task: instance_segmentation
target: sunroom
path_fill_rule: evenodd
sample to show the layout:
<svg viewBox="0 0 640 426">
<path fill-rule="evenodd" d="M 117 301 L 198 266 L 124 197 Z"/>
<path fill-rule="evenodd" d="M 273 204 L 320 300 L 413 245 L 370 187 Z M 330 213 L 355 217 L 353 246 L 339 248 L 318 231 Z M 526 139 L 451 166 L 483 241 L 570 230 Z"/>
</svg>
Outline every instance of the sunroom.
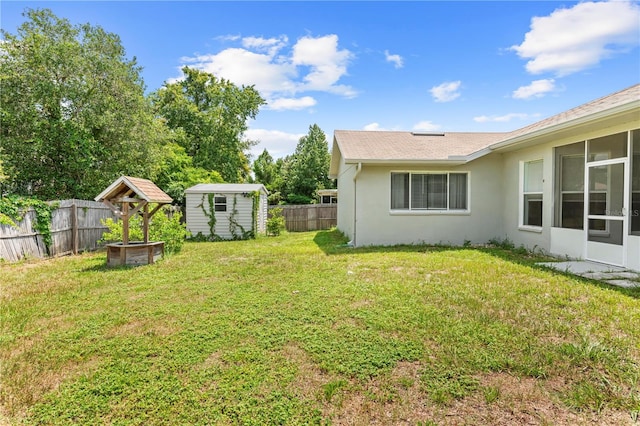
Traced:
<svg viewBox="0 0 640 426">
<path fill-rule="evenodd" d="M 554 185 L 553 226 L 550 233 L 551 253 L 561 253 L 594 261 L 636 269 L 640 269 L 640 129 L 635 129 L 554 148 Z"/>
</svg>

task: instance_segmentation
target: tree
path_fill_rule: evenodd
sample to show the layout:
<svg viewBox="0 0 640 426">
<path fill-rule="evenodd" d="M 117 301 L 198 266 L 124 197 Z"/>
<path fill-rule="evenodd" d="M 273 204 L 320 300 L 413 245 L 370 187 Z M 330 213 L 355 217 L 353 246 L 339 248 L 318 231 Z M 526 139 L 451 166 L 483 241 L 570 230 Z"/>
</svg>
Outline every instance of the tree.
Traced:
<svg viewBox="0 0 640 426">
<path fill-rule="evenodd" d="M 37 10 L 27 9 L 24 15 L 28 20 L 19 27 L 16 35 L 2 31 L 4 42 L 0 51 L 0 72 L 2 87 L 0 94 L 0 148 L 4 148 L 6 165 L 11 171 L 10 186 L 13 192 L 45 198 L 93 198 L 121 173 L 148 176 L 155 135 L 150 130 L 154 122 L 149 105 L 144 96 L 144 85 L 135 59 L 128 60 L 118 36 L 88 24 L 74 26 L 68 20 L 58 18 L 48 9 Z"/>
<path fill-rule="evenodd" d="M 273 185 L 276 178 L 276 165 L 272 157 L 266 149 L 256 158 L 253 164 L 253 169 L 256 182 L 263 184 L 270 191 L 274 190 Z"/>
<path fill-rule="evenodd" d="M 219 173 L 192 166 L 194 165 L 191 157 L 187 155 L 183 147 L 175 143 L 171 142 L 163 146 L 157 172 L 154 176 L 154 182 L 170 196 L 172 197 L 175 203 L 183 205 L 185 198 L 185 190 L 194 185 L 200 183 L 222 183 L 223 180 Z"/>
<path fill-rule="evenodd" d="M 256 117 L 260 106 L 266 102 L 252 86 L 238 87 L 228 80 L 220 79 L 209 73 L 185 67 L 183 69 L 184 79 L 174 83 L 167 83 L 153 95 L 153 102 L 157 113 L 166 119 L 170 129 L 182 132 L 185 136 L 180 142 L 188 155 L 192 157 L 194 166 L 217 172 L 228 182 L 242 182 L 248 177 L 249 171 L 248 160 L 244 152 L 254 143 L 242 138 L 247 128 L 247 119 Z"/>
<path fill-rule="evenodd" d="M 330 162 L 330 157 L 327 140 L 324 133 L 316 123 L 309 127 L 309 133 L 301 138 L 289 163 L 286 182 L 287 196 L 288 201 L 298 203 L 307 200 L 311 202 L 315 199 L 317 189 L 331 188 L 333 184 L 328 177 Z"/>
</svg>

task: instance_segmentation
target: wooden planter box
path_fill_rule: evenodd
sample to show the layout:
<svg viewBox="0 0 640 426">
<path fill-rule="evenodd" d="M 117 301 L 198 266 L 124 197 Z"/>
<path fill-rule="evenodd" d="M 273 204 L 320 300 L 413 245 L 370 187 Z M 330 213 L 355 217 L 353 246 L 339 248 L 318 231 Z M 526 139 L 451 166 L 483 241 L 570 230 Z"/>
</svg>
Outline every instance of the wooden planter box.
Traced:
<svg viewBox="0 0 640 426">
<path fill-rule="evenodd" d="M 141 242 L 131 242 L 128 244 L 119 243 L 107 244 L 107 266 L 111 266 L 130 265 L 134 266 L 152 264 L 163 257 L 164 253 L 164 242 L 151 242 L 147 243 Z"/>
</svg>

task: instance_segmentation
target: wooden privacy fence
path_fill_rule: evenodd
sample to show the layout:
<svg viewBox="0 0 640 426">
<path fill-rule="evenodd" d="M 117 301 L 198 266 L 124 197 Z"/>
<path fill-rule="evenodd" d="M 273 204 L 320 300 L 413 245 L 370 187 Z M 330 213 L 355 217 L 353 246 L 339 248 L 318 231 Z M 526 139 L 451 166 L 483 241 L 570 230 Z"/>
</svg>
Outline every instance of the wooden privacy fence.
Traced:
<svg viewBox="0 0 640 426">
<path fill-rule="evenodd" d="M 310 204 L 308 205 L 292 205 L 270 206 L 269 209 L 278 207 L 282 208 L 285 221 L 285 225 L 288 232 L 299 232 L 329 229 L 337 225 L 337 204 Z"/>
<path fill-rule="evenodd" d="M 43 236 L 36 232 L 33 226 L 36 220 L 35 211 L 31 210 L 25 213 L 24 218 L 16 227 L 9 225 L 0 225 L 0 258 L 9 261 L 16 261 L 26 257 L 34 257 L 59 256 L 67 254 L 77 254 L 78 252 L 95 250 L 99 247 L 98 242 L 107 228 L 101 224 L 101 220 L 108 218 L 117 219 L 112 211 L 104 204 L 91 201 L 73 199 L 60 201 L 58 207 L 52 211 L 51 230 L 52 241 L 48 254 L 44 242 Z"/>
</svg>

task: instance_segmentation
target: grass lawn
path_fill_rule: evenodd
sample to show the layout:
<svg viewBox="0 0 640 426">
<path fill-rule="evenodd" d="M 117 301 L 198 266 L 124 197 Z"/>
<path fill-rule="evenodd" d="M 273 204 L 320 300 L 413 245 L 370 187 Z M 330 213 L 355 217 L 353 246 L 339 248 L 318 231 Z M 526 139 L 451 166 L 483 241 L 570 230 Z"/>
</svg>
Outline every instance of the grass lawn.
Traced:
<svg viewBox="0 0 640 426">
<path fill-rule="evenodd" d="M 640 424 L 640 290 L 619 289 L 532 266 L 536 258 L 514 250 L 411 246 L 353 249 L 341 247 L 344 241 L 338 232 L 326 231 L 226 243 L 187 243 L 182 252 L 152 266 L 106 269 L 104 253 L 0 265 L 0 424 L 255 424 L 403 424 L 424 425 L 471 424 Z"/>
</svg>

